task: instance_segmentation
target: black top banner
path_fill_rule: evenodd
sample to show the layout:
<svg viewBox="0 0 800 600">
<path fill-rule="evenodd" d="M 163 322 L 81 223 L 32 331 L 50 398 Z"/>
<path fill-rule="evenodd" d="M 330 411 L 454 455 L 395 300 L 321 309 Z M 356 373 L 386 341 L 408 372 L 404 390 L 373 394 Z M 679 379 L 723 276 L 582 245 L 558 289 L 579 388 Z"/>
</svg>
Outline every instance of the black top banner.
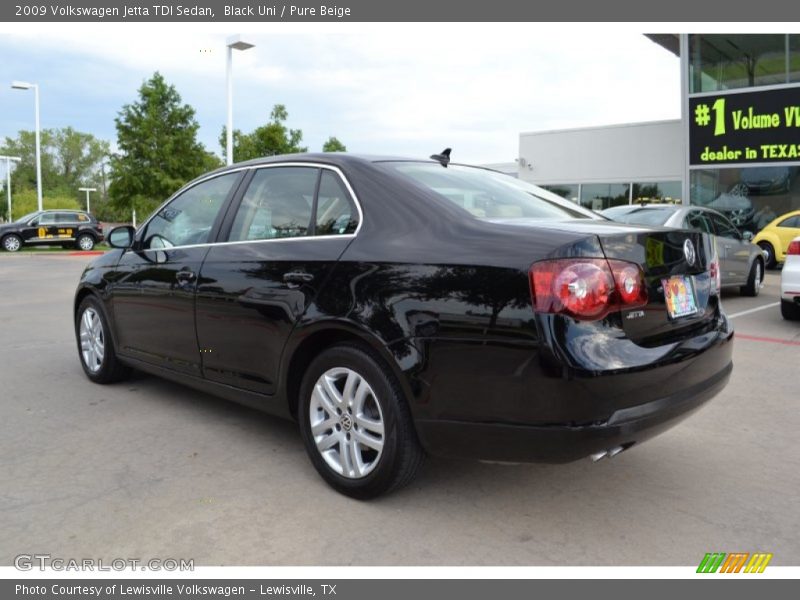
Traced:
<svg viewBox="0 0 800 600">
<path fill-rule="evenodd" d="M 403 0 L 389 1 L 367 0 L 295 1 L 287 3 L 270 0 L 222 0 L 172 1 L 162 0 L 163 4 L 151 0 L 119 2 L 112 0 L 12 0 L 0 3 L 0 21 L 21 22 L 61 22 L 72 21 L 95 22 L 304 22 L 393 22 L 513 22 L 517 21 L 538 22 L 568 21 L 581 22 L 680 22 L 746 22 L 774 20 L 776 15 L 784 15 L 787 7 L 785 0 L 759 0 L 758 5 L 742 0 L 674 0 L 658 2 L 643 2 L 639 0 L 560 0 L 556 2 L 508 0 Z"/>
<path fill-rule="evenodd" d="M 733 93 L 690 98 L 689 107 L 690 141 L 690 164 L 709 166 L 724 164 L 740 164 L 794 162 L 800 161 L 800 86 L 786 88 L 739 93 Z"/>
</svg>

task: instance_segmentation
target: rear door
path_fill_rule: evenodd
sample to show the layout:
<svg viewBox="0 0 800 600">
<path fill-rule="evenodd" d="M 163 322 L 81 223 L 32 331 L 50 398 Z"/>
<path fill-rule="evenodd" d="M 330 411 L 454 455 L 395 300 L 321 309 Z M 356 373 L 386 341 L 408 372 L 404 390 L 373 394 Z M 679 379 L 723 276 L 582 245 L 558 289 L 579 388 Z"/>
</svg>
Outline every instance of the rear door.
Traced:
<svg viewBox="0 0 800 600">
<path fill-rule="evenodd" d="M 66 242 L 74 241 L 77 236 L 77 230 L 80 225 L 78 219 L 78 213 L 70 212 L 61 212 L 56 213 L 57 235 L 60 239 Z"/>
<path fill-rule="evenodd" d="M 236 210 L 230 211 L 222 230 L 228 230 L 228 242 L 214 245 L 202 266 L 197 293 L 197 334 L 202 353 L 203 374 L 208 379 L 267 395 L 275 393 L 282 350 L 292 329 L 314 299 L 339 258 L 353 238 L 359 222 L 359 213 L 350 189 L 339 170 L 323 165 L 294 164 L 288 165 L 275 164 L 255 169 Z"/>
<path fill-rule="evenodd" d="M 200 357 L 195 328 L 195 294 L 201 265 L 219 228 L 226 207 L 241 177 L 240 171 L 220 175 L 200 182 L 181 192 L 153 216 L 137 236 L 137 246 L 123 254 L 118 265 L 112 299 L 119 348 L 122 353 L 146 362 L 196 376 L 201 376 Z"/>
<path fill-rule="evenodd" d="M 714 227 L 717 238 L 717 248 L 719 252 L 722 280 L 724 285 L 745 283 L 749 274 L 750 243 L 744 240 L 741 234 L 731 221 L 722 215 L 714 212 L 707 212 Z"/>
</svg>

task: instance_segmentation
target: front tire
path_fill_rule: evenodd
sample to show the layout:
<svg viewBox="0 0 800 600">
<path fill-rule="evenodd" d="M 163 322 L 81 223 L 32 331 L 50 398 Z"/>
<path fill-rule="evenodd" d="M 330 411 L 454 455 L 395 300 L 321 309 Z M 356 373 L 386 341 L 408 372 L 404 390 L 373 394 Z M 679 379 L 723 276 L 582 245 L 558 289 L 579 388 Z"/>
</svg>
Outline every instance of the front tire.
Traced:
<svg viewBox="0 0 800 600">
<path fill-rule="evenodd" d="M 408 407 L 396 379 L 379 358 L 356 345 L 337 345 L 326 350 L 313 360 L 304 375 L 300 390 L 298 413 L 303 441 L 313 465 L 327 483 L 342 494 L 359 499 L 369 499 L 401 487 L 412 480 L 423 459 L 424 453 L 417 439 Z"/>
<path fill-rule="evenodd" d="M 88 378 L 95 383 L 104 384 L 116 382 L 124 379 L 130 374 L 130 369 L 119 361 L 116 354 L 107 319 L 99 301 L 92 296 L 87 296 L 81 303 L 75 316 L 75 327 L 79 358 L 84 371 Z"/>
<path fill-rule="evenodd" d="M 89 234 L 82 234 L 78 236 L 75 244 L 78 249 L 82 251 L 89 251 L 93 250 L 95 245 L 95 241 L 94 237 Z"/>
<path fill-rule="evenodd" d="M 766 263 L 766 268 L 771 269 L 775 267 L 777 263 L 776 259 L 775 250 L 771 243 L 767 242 L 759 242 L 759 247 L 768 254 L 765 259 Z"/>
<path fill-rule="evenodd" d="M 781 314 L 784 319 L 793 321 L 800 320 L 800 305 L 790 300 L 781 299 Z"/>
<path fill-rule="evenodd" d="M 745 296 L 757 297 L 759 293 L 763 282 L 764 272 L 762 261 L 758 259 L 755 259 L 751 268 L 747 282 L 745 285 L 740 288 L 740 293 Z"/>
<path fill-rule="evenodd" d="M 2 239 L 2 245 L 5 250 L 9 252 L 14 252 L 19 251 L 22 246 L 23 242 L 21 237 L 15 234 L 9 234 Z"/>
</svg>

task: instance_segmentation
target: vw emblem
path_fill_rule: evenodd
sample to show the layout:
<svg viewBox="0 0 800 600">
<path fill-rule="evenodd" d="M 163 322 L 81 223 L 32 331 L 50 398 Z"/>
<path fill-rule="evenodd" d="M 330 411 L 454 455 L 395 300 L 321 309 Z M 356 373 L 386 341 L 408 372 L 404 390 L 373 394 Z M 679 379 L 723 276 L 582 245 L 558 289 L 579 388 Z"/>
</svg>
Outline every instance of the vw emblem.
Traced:
<svg viewBox="0 0 800 600">
<path fill-rule="evenodd" d="M 344 431 L 349 432 L 352 428 L 353 423 L 352 418 L 347 414 L 341 415 L 340 422 L 341 426 Z"/>
<path fill-rule="evenodd" d="M 696 259 L 696 254 L 694 246 L 690 239 L 686 239 L 683 246 L 684 255 L 687 262 L 689 266 L 694 266 Z"/>
</svg>

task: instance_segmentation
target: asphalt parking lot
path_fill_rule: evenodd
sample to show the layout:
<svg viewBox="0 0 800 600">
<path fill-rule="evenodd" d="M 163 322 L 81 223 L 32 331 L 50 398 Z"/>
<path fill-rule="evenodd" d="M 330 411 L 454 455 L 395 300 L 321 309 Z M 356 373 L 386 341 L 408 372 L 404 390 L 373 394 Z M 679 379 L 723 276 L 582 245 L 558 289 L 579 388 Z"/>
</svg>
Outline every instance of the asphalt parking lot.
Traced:
<svg viewBox="0 0 800 600">
<path fill-rule="evenodd" d="M 73 336 L 70 308 L 75 285 L 87 257 L 0 255 L 0 565 L 10 565 L 18 553 L 46 553 L 63 558 L 194 558 L 196 565 L 484 565 L 696 565 L 707 551 L 772 552 L 775 566 L 800 563 L 800 453 L 797 442 L 800 429 L 800 324 L 781 320 L 778 304 L 779 273 L 769 272 L 760 298 L 746 298 L 726 293 L 723 304 L 737 327 L 732 383 L 712 403 L 673 430 L 611 460 L 560 465 L 507 466 L 430 459 L 412 486 L 369 504 L 348 499 L 327 488 L 308 461 L 295 425 L 146 375 L 112 386 L 91 385 L 81 370 Z"/>
</svg>

